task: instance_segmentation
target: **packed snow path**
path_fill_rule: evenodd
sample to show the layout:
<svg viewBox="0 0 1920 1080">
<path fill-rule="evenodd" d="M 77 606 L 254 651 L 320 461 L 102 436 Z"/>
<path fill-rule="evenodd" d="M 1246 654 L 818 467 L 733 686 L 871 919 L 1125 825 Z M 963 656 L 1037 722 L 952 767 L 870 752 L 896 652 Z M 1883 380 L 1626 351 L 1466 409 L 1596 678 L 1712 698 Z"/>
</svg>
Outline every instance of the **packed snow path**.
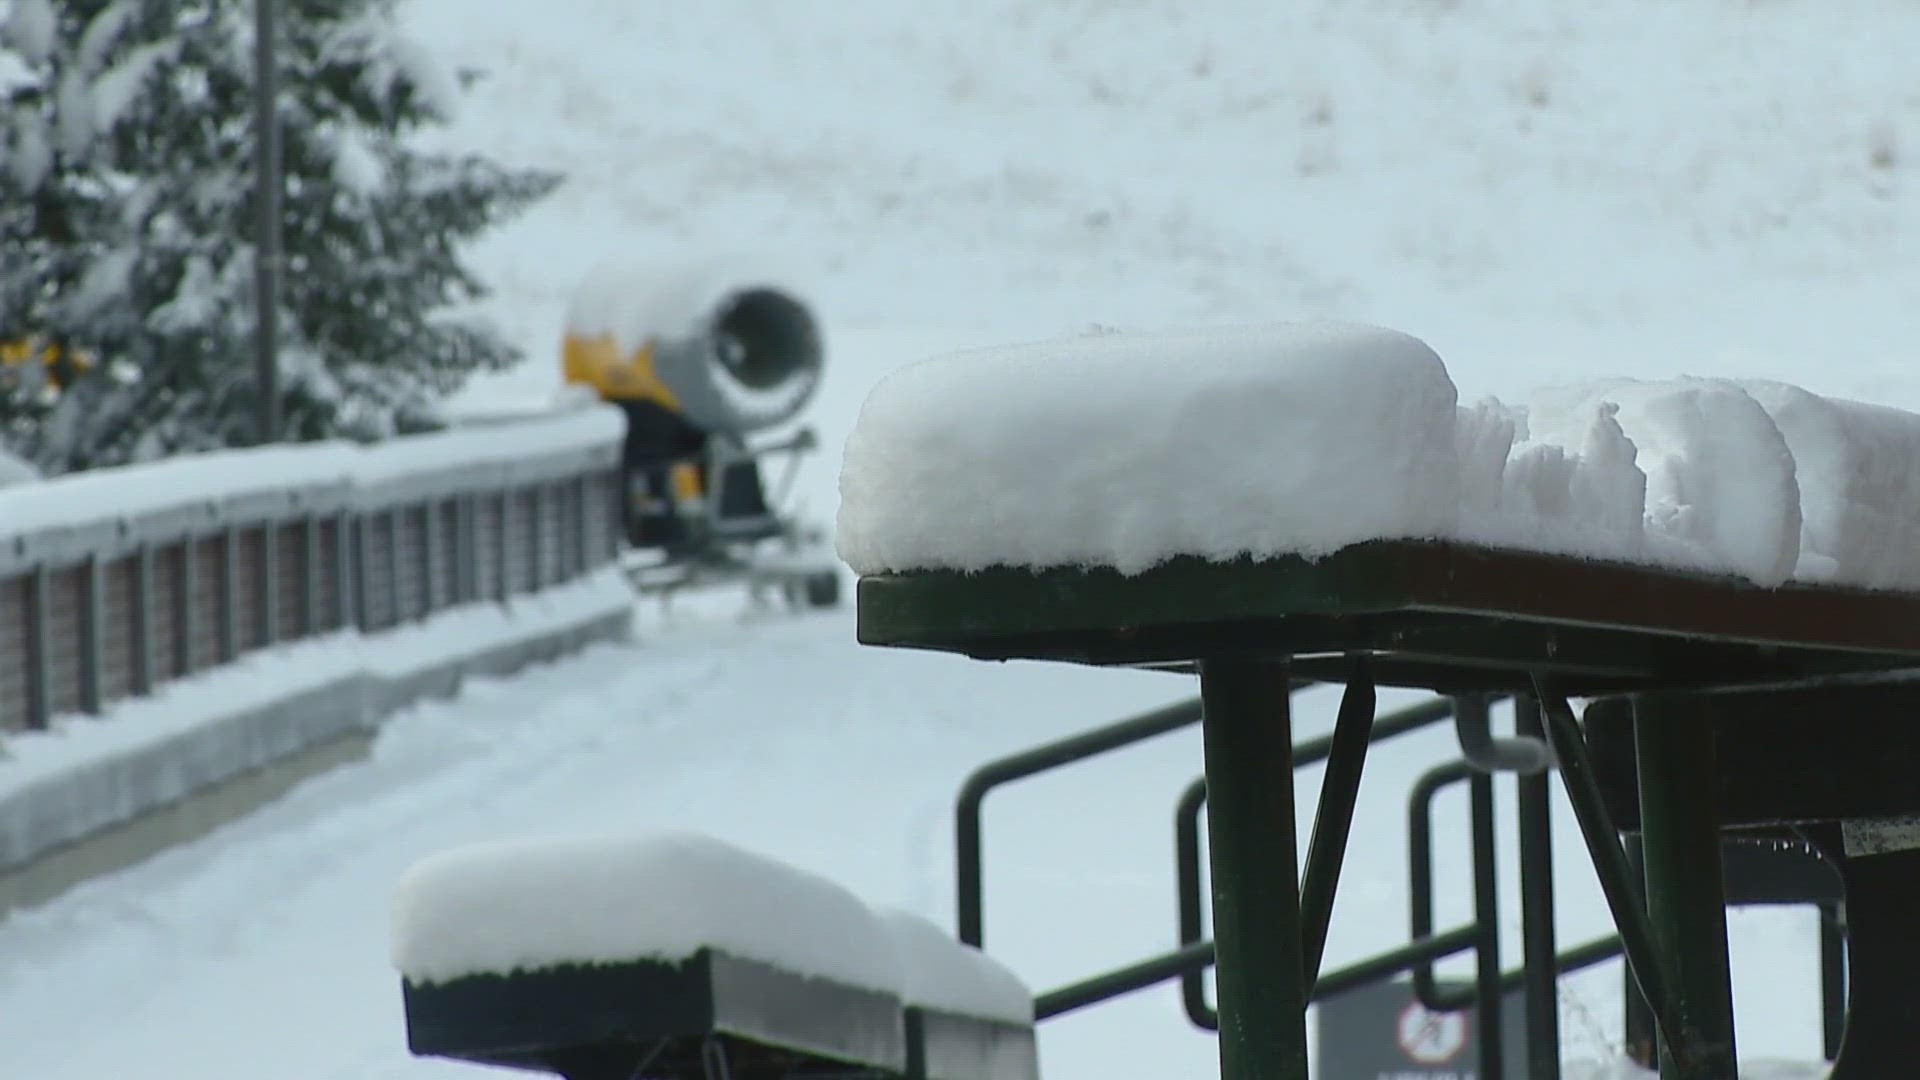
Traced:
<svg viewBox="0 0 1920 1080">
<path fill-rule="evenodd" d="M 0 926 L 0 1016 L 25 1037 L 0 1041 L 0 1076 L 79 1077 L 111 1076 L 137 1060 L 143 1075 L 183 1078 L 261 1074 L 319 1078 L 474 1075 L 471 1069 L 408 1058 L 397 981 L 388 957 L 389 898 L 408 865 L 450 845 L 509 836 L 676 826 L 708 831 L 828 876 L 874 901 L 915 908 L 950 926 L 950 799 L 966 769 L 982 758 L 1182 695 L 1188 687 L 1167 677 L 1009 667 L 988 684 L 964 661 L 857 650 L 844 615 L 745 629 L 726 619 L 648 626 L 637 645 L 596 652 L 405 715 L 388 730 L 372 760 L 309 784 L 290 799 L 212 837 Z M 1102 922 L 1071 931 L 1029 924 L 1029 912 L 1003 906 L 993 928 L 1009 956 L 1053 938 L 1051 963 L 1024 969 L 1051 982 L 1161 945 L 1173 935 L 1165 818 L 1196 757 L 1178 752 L 1149 755 L 1098 776 L 1094 788 L 1068 781 L 1038 803 L 1015 792 L 996 808 L 997 898 L 1013 891 L 1083 906 L 1104 895 Z M 1014 874 L 1026 845 L 1008 818 L 1078 792 L 1081 806 L 1102 786 L 1141 790 L 1131 838 L 1093 815 L 1048 820 L 1047 857 Z M 1158 1048 L 1172 1066 L 1184 1048 L 1175 1041 Z M 1164 1029 L 1178 1016 L 1163 999 L 1157 1006 Z M 1138 848 L 1137 872 L 1113 854 Z M 1132 934 L 1103 934 L 1132 916 Z"/>
<path fill-rule="evenodd" d="M 0 1041 L 0 1075 L 86 1080 L 136 1067 L 147 1080 L 189 1080 L 268 1073 L 291 1080 L 373 1080 L 480 1075 L 473 1068 L 409 1058 L 389 947 L 390 897 L 408 865 L 453 845 L 485 840 L 667 827 L 698 829 L 832 878 L 874 904 L 908 908 L 952 928 L 951 800 L 966 771 L 987 758 L 1191 694 L 1186 677 L 1017 663 L 1000 665 L 856 646 L 850 612 L 741 624 L 740 605 L 717 597 L 671 618 L 642 614 L 638 638 L 406 712 L 387 728 L 372 759 L 309 783 L 288 799 L 214 835 L 0 925 L 0 1016 L 17 1036 Z M 994 794 L 987 815 L 987 948 L 1040 990 L 1173 945 L 1172 803 L 1199 765 L 1198 733 L 1189 731 Z M 1439 728 L 1392 744 L 1371 758 L 1328 958 L 1337 965 L 1404 940 L 1404 794 L 1414 775 L 1453 749 L 1451 734 Z M 1043 1066 L 1048 1077 L 1213 1075 L 1214 1041 L 1187 1027 L 1169 986 L 1042 1025 Z M 1736 975 L 1756 999 L 1741 1002 L 1751 1050 L 1810 1058 L 1817 1041 L 1811 918 L 1756 912 L 1734 918 Z M 1617 963 L 1570 983 L 1565 1014 L 1570 1055 L 1606 1053 L 1618 1037 Z M 1564 806 L 1560 808 L 1562 931 L 1569 943 L 1604 931 L 1604 918 Z M 1464 799 L 1441 801 L 1440 919 L 1465 918 L 1469 867 L 1448 842 L 1464 825 Z M 1316 690 L 1303 717 L 1303 737 L 1325 731 L 1333 698 Z M 1512 861 L 1504 869 L 1510 949 L 1518 950 Z M 1317 794 L 1315 772 L 1301 786 L 1303 816 Z"/>
</svg>

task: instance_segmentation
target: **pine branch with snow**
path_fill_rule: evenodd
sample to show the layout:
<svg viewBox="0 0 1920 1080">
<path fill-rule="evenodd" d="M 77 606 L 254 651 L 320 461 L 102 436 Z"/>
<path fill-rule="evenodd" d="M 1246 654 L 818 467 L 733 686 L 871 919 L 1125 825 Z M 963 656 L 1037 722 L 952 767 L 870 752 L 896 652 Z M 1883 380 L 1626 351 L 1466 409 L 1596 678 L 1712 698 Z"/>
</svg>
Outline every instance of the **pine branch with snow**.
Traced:
<svg viewBox="0 0 1920 1080">
<path fill-rule="evenodd" d="M 16 0 L 0 16 L 0 342 L 25 358 L 0 367 L 0 437 L 50 473 L 251 442 L 258 397 L 253 372 L 253 6 L 247 0 Z M 454 82 L 395 30 L 392 0 L 282 0 L 280 111 L 283 155 L 281 345 L 285 437 L 377 439 L 433 423 L 434 403 L 473 373 L 516 363 L 517 350 L 486 328 L 449 314 L 486 293 L 461 260 L 461 247 L 541 198 L 559 182 L 555 175 L 508 169 L 480 158 L 422 154 L 408 137 L 449 117 Z"/>
</svg>

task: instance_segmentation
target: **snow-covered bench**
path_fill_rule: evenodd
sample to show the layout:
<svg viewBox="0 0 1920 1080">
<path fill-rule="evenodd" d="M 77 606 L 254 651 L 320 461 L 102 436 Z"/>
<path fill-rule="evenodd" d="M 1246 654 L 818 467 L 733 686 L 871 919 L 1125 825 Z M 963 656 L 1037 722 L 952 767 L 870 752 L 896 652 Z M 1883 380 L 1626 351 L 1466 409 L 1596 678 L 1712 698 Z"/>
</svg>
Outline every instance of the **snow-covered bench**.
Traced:
<svg viewBox="0 0 1920 1080">
<path fill-rule="evenodd" d="M 661 834 L 494 843 L 452 850 L 424 860 L 407 873 L 394 898 L 393 957 L 403 980 L 410 1048 L 415 1054 L 554 1073 L 572 1080 L 628 1080 L 633 1077 L 782 1077 L 831 1069 L 833 1075 L 966 1080 L 1038 1077 L 1031 994 L 1007 970 L 912 914 L 872 910 L 847 891 L 813 875 L 697 834 Z"/>
<path fill-rule="evenodd" d="M 1583 380 L 1524 400 L 1462 403 L 1440 358 L 1425 343 L 1385 329 L 1332 325 L 1096 336 L 958 354 L 900 368 L 870 394 L 846 448 L 837 544 L 860 576 L 860 640 L 946 652 L 1198 671 L 1206 707 L 1206 753 L 1224 1075 L 1305 1077 L 1302 929 L 1293 836 L 1287 686 L 1290 678 L 1535 695 L 1637 976 L 1661 1010 L 1669 1047 L 1680 1058 L 1676 1076 L 1730 1077 L 1734 1052 L 1714 783 L 1714 710 L 1721 694 L 1791 682 L 1822 689 L 1839 680 L 1912 681 L 1920 673 L 1920 416 L 1816 395 L 1781 383 L 1683 378 Z M 1647 904 L 1631 879 L 1571 699 L 1618 694 L 1630 697 L 1647 868 Z M 1835 1076 L 1902 1067 L 1920 1052 L 1920 1027 L 1873 1020 L 1920 1011 L 1920 978 L 1855 984 L 1847 1046 Z M 1877 853 L 1849 881 L 1920 906 L 1920 874 Z M 1331 897 L 1343 839 L 1326 845 L 1306 869 L 1308 895 Z M 1806 709 L 1793 739 L 1821 739 L 1834 709 Z M 1889 955 L 1920 957 L 1887 929 Z"/>
</svg>

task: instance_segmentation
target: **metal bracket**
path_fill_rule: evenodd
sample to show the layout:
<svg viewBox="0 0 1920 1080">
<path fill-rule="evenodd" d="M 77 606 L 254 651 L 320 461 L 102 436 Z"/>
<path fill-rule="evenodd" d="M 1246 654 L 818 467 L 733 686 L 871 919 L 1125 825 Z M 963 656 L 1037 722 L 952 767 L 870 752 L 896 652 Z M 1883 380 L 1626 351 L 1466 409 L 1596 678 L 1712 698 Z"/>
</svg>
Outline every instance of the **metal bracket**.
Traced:
<svg viewBox="0 0 1920 1080">
<path fill-rule="evenodd" d="M 1463 758 L 1477 771 L 1488 773 L 1508 772 L 1529 775 L 1551 770 L 1555 763 L 1553 751 L 1545 741 L 1528 736 L 1497 738 L 1491 732 L 1492 698 L 1486 695 L 1473 694 L 1455 696 L 1455 726 Z"/>
</svg>

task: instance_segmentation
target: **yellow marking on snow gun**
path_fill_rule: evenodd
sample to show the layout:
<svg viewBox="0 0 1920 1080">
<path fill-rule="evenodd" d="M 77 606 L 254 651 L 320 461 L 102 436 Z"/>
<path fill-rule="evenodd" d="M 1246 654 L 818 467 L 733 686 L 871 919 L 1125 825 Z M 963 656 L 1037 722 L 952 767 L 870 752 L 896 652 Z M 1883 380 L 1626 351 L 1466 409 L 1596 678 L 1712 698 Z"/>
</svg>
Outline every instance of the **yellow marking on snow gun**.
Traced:
<svg viewBox="0 0 1920 1080">
<path fill-rule="evenodd" d="M 643 345 L 624 356 L 617 341 L 610 336 L 581 337 L 569 333 L 563 343 L 563 377 L 567 383 L 589 386 L 606 401 L 654 402 L 677 413 L 683 410 L 681 404 L 673 392 L 660 378 L 655 368 L 652 343 Z"/>
</svg>

